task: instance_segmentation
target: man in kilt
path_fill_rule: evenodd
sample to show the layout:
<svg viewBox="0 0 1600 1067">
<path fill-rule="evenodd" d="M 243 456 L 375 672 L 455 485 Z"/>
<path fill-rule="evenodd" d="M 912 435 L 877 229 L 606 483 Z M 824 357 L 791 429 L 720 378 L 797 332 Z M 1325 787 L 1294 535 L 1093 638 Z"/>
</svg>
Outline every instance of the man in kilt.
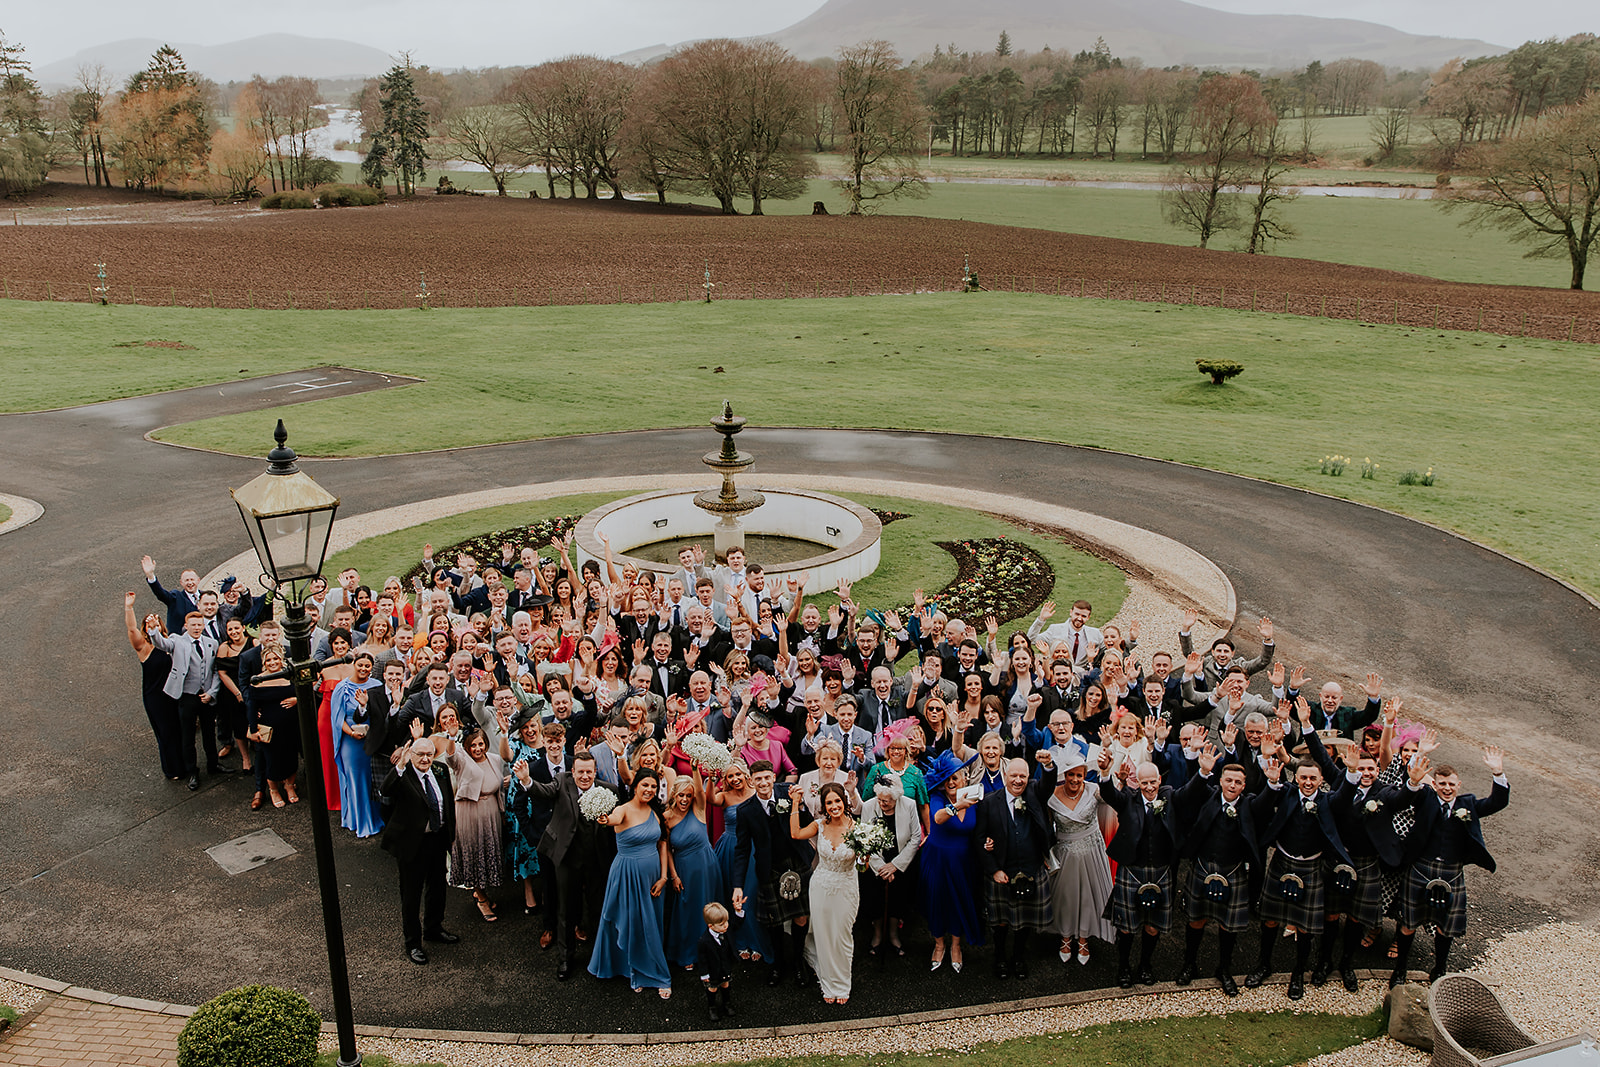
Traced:
<svg viewBox="0 0 1600 1067">
<path fill-rule="evenodd" d="M 1260 853 L 1251 806 L 1244 797 L 1246 771 L 1240 764 L 1229 763 L 1213 778 L 1219 754 L 1215 746 L 1207 742 L 1198 759 L 1198 771 L 1175 797 L 1180 810 L 1189 820 L 1182 837 L 1181 854 L 1192 861 L 1186 883 L 1186 912 L 1189 922 L 1186 934 L 1184 965 L 1175 983 L 1187 987 L 1193 980 L 1205 927 L 1211 920 L 1218 923 L 1219 964 L 1214 976 L 1230 998 L 1240 993 L 1233 975 L 1233 953 L 1238 934 L 1249 927 L 1248 868 L 1259 861 Z"/>
<path fill-rule="evenodd" d="M 1260 913 L 1263 923 L 1258 964 L 1246 979 L 1247 988 L 1259 987 L 1273 972 L 1272 957 L 1280 927 L 1287 927 L 1296 934 L 1296 956 L 1287 990 L 1290 1000 L 1304 997 L 1304 977 L 1311 950 L 1311 935 L 1323 933 L 1325 921 L 1323 858 L 1330 855 L 1346 866 L 1353 865 L 1334 822 L 1332 797 L 1323 794 L 1324 766 L 1333 766 L 1316 732 L 1305 734 L 1310 757 L 1292 763 L 1293 783 L 1286 787 L 1282 781 L 1284 764 L 1275 758 L 1267 760 L 1268 787 L 1253 800 L 1256 820 L 1263 828 L 1260 842 L 1274 850 L 1266 867 L 1260 900 Z M 1353 788 L 1348 781 L 1339 787 L 1346 793 Z"/>
<path fill-rule="evenodd" d="M 1431 924 L 1436 928 L 1434 961 L 1429 980 L 1436 980 L 1445 973 L 1452 941 L 1466 931 L 1467 897 L 1463 871 L 1466 864 L 1475 864 L 1493 873 L 1496 865 L 1484 842 L 1480 820 L 1505 808 L 1509 802 L 1509 785 L 1504 774 L 1502 749 L 1492 746 L 1485 748 L 1484 762 L 1494 778 L 1490 796 L 1484 799 L 1460 792 L 1460 779 L 1453 767 L 1444 764 L 1433 769 L 1432 791 L 1422 787 L 1430 763 L 1425 755 L 1418 755 L 1409 769 L 1408 798 L 1417 820 L 1408 842 L 1409 866 L 1402 890 L 1398 953 L 1390 987 L 1406 980 L 1413 937 L 1420 927 Z"/>
<path fill-rule="evenodd" d="M 1353 964 L 1354 953 L 1366 932 L 1377 933 L 1381 928 L 1384 906 L 1381 862 L 1392 867 L 1400 865 L 1400 849 L 1393 835 L 1381 832 L 1383 823 L 1392 824 L 1394 812 L 1403 801 L 1400 785 L 1379 785 L 1377 759 L 1363 751 L 1354 757 L 1354 768 L 1346 774 L 1354 789 L 1340 791 L 1330 801 L 1339 836 L 1352 860 L 1351 869 L 1344 869 L 1332 856 L 1324 855 L 1327 919 L 1319 960 L 1310 978 L 1314 986 L 1322 986 L 1331 973 L 1336 942 L 1343 941 L 1338 968 L 1344 987 L 1353 993 L 1358 987 Z M 1337 935 L 1343 921 L 1342 940 Z"/>
<path fill-rule="evenodd" d="M 1173 788 L 1163 785 L 1157 765 L 1144 761 L 1135 770 L 1131 761 L 1125 761 L 1115 777 L 1108 775 L 1113 754 L 1108 746 L 1100 751 L 1100 797 L 1118 816 L 1118 830 L 1108 848 L 1108 854 L 1118 865 L 1112 893 L 1104 915 L 1118 931 L 1119 986 L 1130 989 L 1135 981 L 1130 959 L 1136 932 L 1142 931 L 1137 980 L 1142 985 L 1153 985 L 1152 959 L 1159 937 L 1171 927 L 1173 883 L 1172 870 L 1179 838 Z"/>
<path fill-rule="evenodd" d="M 1031 768 L 1024 759 L 1012 759 L 1004 765 L 1005 790 L 989 794 L 980 802 L 976 836 L 983 841 L 982 864 L 987 892 L 988 922 L 992 929 L 996 955 L 995 977 L 1028 978 L 1027 949 L 1031 933 L 1050 925 L 1052 914 L 1048 883 L 1044 876 L 1045 858 L 1053 839 L 1047 815 L 1048 794 L 1030 787 Z"/>
<path fill-rule="evenodd" d="M 812 851 L 806 842 L 793 840 L 790 833 L 790 809 L 799 800 L 791 795 L 789 783 L 778 783 L 772 763 L 760 759 L 750 765 L 750 781 L 756 793 L 738 808 L 734 871 L 747 871 L 753 854 L 759 886 L 759 917 L 775 949 L 767 984 L 774 987 L 782 980 L 786 967 L 792 966 L 799 985 L 815 985 L 803 952 L 809 914 L 808 886 Z M 735 887 L 731 900 L 736 911 L 744 907 L 744 890 Z"/>
</svg>

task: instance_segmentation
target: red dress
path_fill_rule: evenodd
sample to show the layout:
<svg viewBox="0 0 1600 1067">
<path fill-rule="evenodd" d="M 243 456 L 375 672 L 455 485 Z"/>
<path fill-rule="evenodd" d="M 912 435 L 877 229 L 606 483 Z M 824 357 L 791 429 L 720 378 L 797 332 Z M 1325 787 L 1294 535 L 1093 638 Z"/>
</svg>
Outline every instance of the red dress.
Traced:
<svg viewBox="0 0 1600 1067">
<path fill-rule="evenodd" d="M 331 716 L 331 695 L 338 682 L 327 679 L 319 679 L 319 688 L 321 696 L 318 713 L 318 733 L 326 798 L 329 811 L 340 811 L 339 777 L 335 757 L 335 746 Z"/>
</svg>

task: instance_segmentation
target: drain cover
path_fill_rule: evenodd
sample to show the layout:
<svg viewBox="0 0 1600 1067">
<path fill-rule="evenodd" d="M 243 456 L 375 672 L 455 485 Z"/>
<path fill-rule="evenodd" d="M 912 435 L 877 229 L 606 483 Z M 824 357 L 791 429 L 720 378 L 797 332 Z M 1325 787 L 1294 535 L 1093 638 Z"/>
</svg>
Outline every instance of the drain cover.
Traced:
<svg viewBox="0 0 1600 1067">
<path fill-rule="evenodd" d="M 265 829 L 208 848 L 206 852 L 230 877 L 259 867 L 270 861 L 294 854 L 297 850 L 288 844 L 271 829 Z"/>
</svg>

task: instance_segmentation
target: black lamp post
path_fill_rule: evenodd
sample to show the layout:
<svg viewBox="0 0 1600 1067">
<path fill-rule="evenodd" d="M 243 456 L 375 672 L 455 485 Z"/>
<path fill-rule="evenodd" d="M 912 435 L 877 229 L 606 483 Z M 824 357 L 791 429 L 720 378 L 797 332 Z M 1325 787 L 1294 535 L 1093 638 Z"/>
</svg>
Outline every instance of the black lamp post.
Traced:
<svg viewBox="0 0 1600 1067">
<path fill-rule="evenodd" d="M 268 470 L 232 493 L 263 566 L 264 573 L 285 603 L 284 631 L 289 648 L 289 671 L 296 693 L 302 743 L 310 771 L 307 777 L 314 847 L 319 880 L 339 1050 L 338 1067 L 358 1067 L 362 1059 L 355 1046 L 355 1035 L 322 760 L 314 686 L 323 664 L 312 659 L 310 641 L 312 626 L 305 610 L 305 595 L 310 579 L 320 574 L 339 500 L 298 469 L 295 452 L 286 446 L 287 432 L 279 419 L 274 436 L 278 446 L 268 454 Z"/>
</svg>

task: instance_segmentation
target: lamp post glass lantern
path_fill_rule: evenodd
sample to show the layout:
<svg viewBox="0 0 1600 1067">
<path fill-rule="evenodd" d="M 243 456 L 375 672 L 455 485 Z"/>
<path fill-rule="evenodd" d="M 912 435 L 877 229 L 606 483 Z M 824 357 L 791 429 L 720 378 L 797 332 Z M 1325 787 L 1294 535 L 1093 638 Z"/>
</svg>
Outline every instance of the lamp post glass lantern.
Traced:
<svg viewBox="0 0 1600 1067">
<path fill-rule="evenodd" d="M 270 592 L 286 594 L 283 631 L 288 644 L 289 670 L 269 677 L 289 676 L 294 683 L 303 749 L 309 769 L 306 782 L 327 947 L 339 1052 L 338 1067 L 358 1067 L 362 1059 L 355 1047 L 355 1036 L 326 792 L 322 774 L 322 742 L 318 727 L 316 681 L 323 665 L 310 654 L 312 626 L 304 604 L 305 585 L 321 572 L 339 500 L 299 469 L 282 420 L 278 421 L 274 435 L 277 445 L 269 454 L 268 470 L 232 493 L 259 557 Z"/>
</svg>

